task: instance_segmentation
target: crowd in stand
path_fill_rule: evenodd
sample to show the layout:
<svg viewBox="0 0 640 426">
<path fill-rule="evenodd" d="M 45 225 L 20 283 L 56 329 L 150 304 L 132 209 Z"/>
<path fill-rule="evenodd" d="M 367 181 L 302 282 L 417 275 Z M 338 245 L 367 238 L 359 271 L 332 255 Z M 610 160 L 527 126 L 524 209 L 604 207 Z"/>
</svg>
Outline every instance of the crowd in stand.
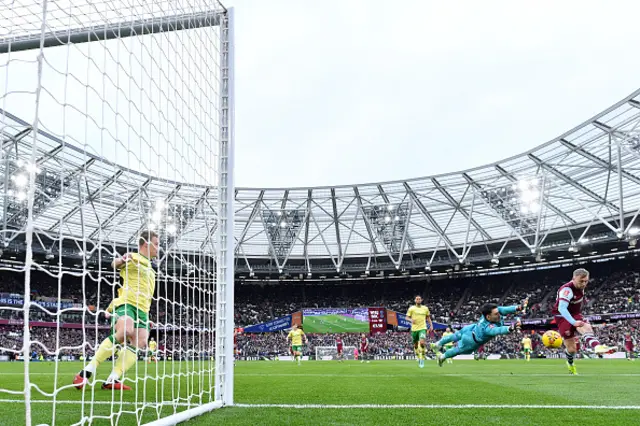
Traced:
<svg viewBox="0 0 640 426">
<path fill-rule="evenodd" d="M 34 352 L 48 359 L 53 358 L 56 354 L 60 357 L 71 356 L 78 358 L 82 356 L 89 357 L 93 355 L 95 349 L 108 335 L 108 330 L 104 330 L 88 327 L 84 330 L 80 328 L 72 328 L 32 327 L 30 331 L 30 353 Z M 199 353 L 210 353 L 214 343 L 211 335 L 207 332 L 198 333 L 176 330 L 177 331 L 157 332 L 151 334 L 158 341 L 158 348 L 165 356 L 177 359 Z M 11 358 L 22 354 L 23 340 L 23 326 L 0 326 L 0 355 L 7 355 Z"/>
<path fill-rule="evenodd" d="M 529 297 L 529 309 L 525 317 L 532 318 L 548 317 L 555 302 L 558 288 L 571 279 L 572 267 L 481 277 L 451 279 L 444 281 L 420 282 L 367 282 L 359 284 L 339 285 L 326 284 L 320 285 L 287 284 L 283 285 L 241 285 L 236 287 L 236 325 L 243 326 L 260 323 L 307 308 L 348 308 L 378 306 L 404 313 L 411 304 L 414 296 L 418 294 L 423 296 L 425 305 L 429 307 L 434 321 L 446 324 L 475 322 L 478 317 L 478 309 L 483 303 L 492 302 L 504 305 L 518 304 Z M 587 293 L 588 302 L 583 313 L 635 312 L 640 308 L 640 274 L 634 271 L 637 265 L 629 261 L 589 265 L 592 273 Z"/>
<path fill-rule="evenodd" d="M 485 302 L 494 302 L 503 305 L 516 304 L 528 297 L 530 302 L 526 318 L 548 317 L 559 287 L 570 279 L 572 267 L 488 276 L 439 280 L 372 280 L 345 284 L 338 282 L 310 283 L 236 284 L 235 325 L 241 327 L 264 322 L 307 308 L 348 308 L 378 306 L 404 313 L 417 294 L 422 294 L 434 321 L 444 324 L 456 324 L 474 322 L 478 319 L 478 307 Z M 87 331 L 83 339 L 81 330 L 63 329 L 57 335 L 54 328 L 33 327 L 33 340 L 42 342 L 48 348 L 64 346 L 71 353 L 79 353 L 78 342 L 98 342 L 107 331 L 109 322 L 103 312 L 117 290 L 118 280 L 105 276 L 98 280 L 66 274 L 60 278 L 40 272 L 33 272 L 31 282 L 32 300 L 47 297 L 59 298 L 78 304 L 59 313 L 55 309 L 31 308 L 29 320 L 63 323 L 85 323 Z M 630 261 L 604 262 L 587 266 L 592 274 L 587 294 L 586 313 L 634 312 L 640 310 L 640 277 L 635 259 Z M 210 293 L 179 281 L 174 286 L 158 285 L 150 316 L 151 320 L 160 325 L 172 324 L 183 328 L 211 328 L 214 300 Z M 248 355 L 273 355 L 281 352 L 285 338 L 281 333 L 260 335 L 241 335 L 239 343 L 239 350 Z M 412 353 L 406 334 L 390 332 L 372 337 L 371 344 L 376 353 Z M 23 276 L 20 272 L 1 271 L 0 276 L 0 292 L 21 295 Z M 6 328 L 0 334 L 0 348 L 13 348 L 20 339 L 21 327 Z M 516 338 L 498 338 L 488 349 L 498 352 L 514 352 L 519 344 Z M 0 319 L 22 320 L 24 316 L 21 306 L 0 306 Z M 331 335 L 312 335 L 307 351 L 314 352 L 315 346 L 330 346 Z M 186 339 L 170 346 L 188 346 Z"/>
<path fill-rule="evenodd" d="M 238 338 L 238 354 L 241 358 L 252 357 L 272 357 L 289 355 L 289 345 L 286 338 L 286 333 L 275 332 L 277 333 L 241 334 Z M 410 334 L 406 332 L 389 331 L 368 336 L 371 354 L 378 356 L 394 356 L 401 357 L 407 355 L 411 356 L 414 352 Z M 548 355 L 554 351 L 547 349 L 541 344 L 541 332 L 526 330 L 520 333 L 499 336 L 484 346 L 485 353 L 500 354 L 512 356 L 518 356 L 522 350 L 521 341 L 526 336 L 531 338 L 534 352 L 544 355 Z M 624 333 L 631 332 L 635 339 L 640 340 L 640 334 L 637 322 L 627 321 L 597 327 L 597 332 L 603 341 L 622 347 Z M 308 344 L 304 346 L 304 355 L 315 356 L 317 347 L 330 347 L 335 346 L 336 334 L 308 334 Z M 352 346 L 358 349 L 360 340 L 360 334 L 350 333 L 340 335 L 346 347 Z M 428 341 L 435 341 L 442 336 L 439 331 L 429 337 Z"/>
</svg>

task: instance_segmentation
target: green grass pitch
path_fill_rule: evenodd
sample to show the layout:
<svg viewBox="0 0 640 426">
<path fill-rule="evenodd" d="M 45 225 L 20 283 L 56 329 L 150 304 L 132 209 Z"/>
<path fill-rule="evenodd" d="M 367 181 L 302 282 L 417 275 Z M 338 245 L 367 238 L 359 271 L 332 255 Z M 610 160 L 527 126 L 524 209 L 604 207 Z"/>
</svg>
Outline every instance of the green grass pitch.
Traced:
<svg viewBox="0 0 640 426">
<path fill-rule="evenodd" d="M 356 362 L 307 361 L 298 366 L 292 362 L 239 362 L 236 369 L 235 401 L 240 406 L 220 409 L 185 423 L 189 426 L 220 425 L 373 425 L 387 424 L 458 425 L 539 425 L 562 424 L 597 425 L 637 425 L 640 418 L 640 402 L 638 398 L 640 363 L 623 360 L 577 360 L 580 376 L 568 376 L 563 360 L 534 360 L 529 363 L 519 360 L 494 361 L 458 361 L 440 368 L 432 361 L 422 370 L 413 361 L 373 361 L 369 364 Z M 181 379 L 149 380 L 137 383 L 133 391 L 115 395 L 113 407 L 111 392 L 93 388 L 93 399 L 100 404 L 80 404 L 84 392 L 66 388 L 57 394 L 58 403 L 55 408 L 56 426 L 77 423 L 82 415 L 105 416 L 124 410 L 113 424 L 134 426 L 139 421 L 147 422 L 156 418 L 155 408 L 146 408 L 139 420 L 133 413 L 142 402 L 183 397 L 209 385 L 207 376 L 203 379 L 185 374 L 198 364 L 175 362 L 157 366 L 161 370 L 167 366 L 166 374 L 183 372 Z M 0 392 L 0 426 L 24 425 L 24 405 L 22 395 Z M 0 363 L 0 388 L 19 392 L 23 386 L 22 363 Z M 53 392 L 54 364 L 45 362 L 31 364 L 32 383 L 44 392 Z M 42 397 L 34 387 L 32 408 L 34 424 L 52 424 L 53 408 L 50 398 Z M 69 384 L 80 363 L 59 363 L 58 368 L 58 386 Z M 139 363 L 138 369 L 153 377 L 156 372 L 156 365 Z M 94 420 L 91 425 L 110 425 L 107 418 Z M 102 366 L 98 377 L 104 380 L 110 368 Z M 92 399 L 92 390 L 89 386 L 83 396 L 87 400 Z M 171 408 L 165 407 L 160 414 L 170 414 Z M 558 405 L 575 408 L 549 408 Z"/>
<path fill-rule="evenodd" d="M 317 316 L 304 316 L 303 325 L 305 333 L 347 333 L 369 333 L 370 329 L 369 321 L 362 321 L 350 317 L 339 315 L 319 315 Z"/>
</svg>

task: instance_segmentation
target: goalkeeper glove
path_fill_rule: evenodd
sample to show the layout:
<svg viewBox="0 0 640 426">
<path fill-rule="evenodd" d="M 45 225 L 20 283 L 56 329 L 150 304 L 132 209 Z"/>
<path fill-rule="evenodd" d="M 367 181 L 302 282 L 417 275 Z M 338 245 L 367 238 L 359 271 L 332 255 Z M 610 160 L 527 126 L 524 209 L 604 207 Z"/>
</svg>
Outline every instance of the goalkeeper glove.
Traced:
<svg viewBox="0 0 640 426">
<path fill-rule="evenodd" d="M 521 322 L 518 318 L 518 320 L 509 326 L 509 331 L 512 332 L 520 332 L 521 330 Z"/>
<path fill-rule="evenodd" d="M 529 298 L 527 297 L 521 304 L 517 306 L 516 310 L 523 313 L 527 311 L 526 310 L 528 306 Z"/>
</svg>

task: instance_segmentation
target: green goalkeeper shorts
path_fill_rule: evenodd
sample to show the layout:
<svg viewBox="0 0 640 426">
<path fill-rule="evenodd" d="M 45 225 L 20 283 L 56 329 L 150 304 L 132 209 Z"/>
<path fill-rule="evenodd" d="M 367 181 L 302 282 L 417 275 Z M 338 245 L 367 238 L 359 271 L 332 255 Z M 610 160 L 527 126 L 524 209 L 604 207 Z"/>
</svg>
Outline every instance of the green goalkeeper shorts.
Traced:
<svg viewBox="0 0 640 426">
<path fill-rule="evenodd" d="M 134 322 L 134 328 L 139 329 L 145 329 L 149 330 L 148 314 L 135 306 L 128 304 L 118 306 L 114 309 L 114 313 L 111 324 L 112 328 L 112 333 L 115 332 L 115 326 L 118 320 L 122 317 L 127 317 L 131 318 Z"/>
<path fill-rule="evenodd" d="M 303 346 L 301 345 L 292 345 L 292 350 L 295 352 L 302 352 L 303 348 Z"/>
<path fill-rule="evenodd" d="M 422 329 L 424 330 L 413 331 L 411 332 L 412 338 L 414 345 L 419 343 L 420 340 L 426 340 L 426 329 Z"/>
</svg>

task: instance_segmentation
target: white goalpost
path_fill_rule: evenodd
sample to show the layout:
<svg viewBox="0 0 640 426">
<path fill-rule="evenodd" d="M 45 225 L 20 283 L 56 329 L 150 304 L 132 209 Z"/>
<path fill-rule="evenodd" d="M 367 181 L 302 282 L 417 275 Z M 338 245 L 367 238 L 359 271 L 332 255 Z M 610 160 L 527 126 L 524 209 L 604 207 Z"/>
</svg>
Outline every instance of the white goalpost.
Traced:
<svg viewBox="0 0 640 426">
<path fill-rule="evenodd" d="M 227 9 L 217 0 L 42 0 L 18 0 L 0 4 L 0 168 L 1 238 L 0 253 L 0 376 L 16 378 L 0 382 L 0 404 L 23 405 L 23 418 L 12 419 L 19 425 L 81 425 L 104 421 L 119 425 L 172 425 L 233 403 L 234 335 L 234 40 L 233 9 Z M 106 340 L 114 343 L 110 358 L 100 362 L 81 385 L 76 383 Z M 114 326 L 117 318 L 133 319 L 136 336 L 149 336 L 149 342 L 128 335 L 120 342 Z M 146 231 L 158 233 L 158 257 L 147 259 L 139 247 Z M 130 259 L 133 253 L 141 266 L 133 279 L 112 265 L 117 259 Z M 125 367 L 125 351 L 133 352 L 139 361 Z M 130 390 L 111 388 L 112 373 Z M 153 294 L 146 294 L 146 287 L 131 282 L 153 282 Z"/>
<path fill-rule="evenodd" d="M 316 360 L 324 360 L 322 361 L 331 360 L 338 360 L 337 346 L 317 346 L 315 352 L 316 356 Z M 344 346 L 343 351 L 343 359 L 348 360 L 355 360 L 355 346 Z"/>
</svg>

